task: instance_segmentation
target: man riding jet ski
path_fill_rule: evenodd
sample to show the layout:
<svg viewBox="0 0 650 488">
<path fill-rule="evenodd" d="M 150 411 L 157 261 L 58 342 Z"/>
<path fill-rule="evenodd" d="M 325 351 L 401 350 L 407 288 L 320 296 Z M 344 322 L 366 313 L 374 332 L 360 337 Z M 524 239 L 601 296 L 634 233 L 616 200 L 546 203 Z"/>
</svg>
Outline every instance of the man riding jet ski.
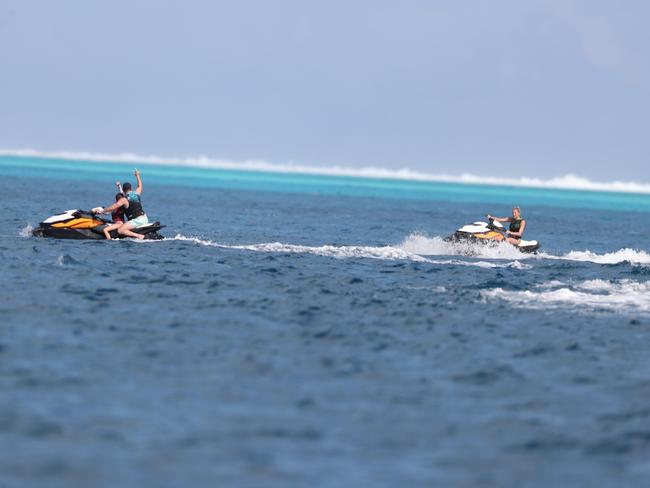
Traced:
<svg viewBox="0 0 650 488">
<path fill-rule="evenodd" d="M 117 198 L 115 203 L 105 208 L 99 207 L 92 210 L 93 213 L 111 213 L 121 209 L 128 219 L 128 222 L 124 223 L 117 228 L 117 233 L 122 236 L 131 237 L 139 239 L 145 238 L 136 232 L 137 228 L 148 225 L 149 221 L 148 218 L 142 207 L 141 196 L 143 190 L 143 186 L 139 169 L 135 169 L 134 175 L 137 181 L 137 187 L 133 191 L 130 183 L 126 182 L 122 185 L 122 196 Z"/>
<path fill-rule="evenodd" d="M 50 217 L 40 224 L 33 232 L 33 236 L 75 239 L 106 239 L 130 237 L 140 239 L 162 239 L 158 232 L 162 227 L 159 222 L 150 223 L 142 207 L 141 198 L 143 187 L 140 172 L 136 169 L 134 174 L 137 181 L 137 188 L 133 191 L 130 183 L 116 184 L 120 192 L 116 196 L 116 202 L 108 207 L 97 207 L 88 212 L 80 210 L 72 210 Z M 113 213 L 113 223 L 96 216 L 103 213 Z M 124 215 L 129 219 L 124 223 Z"/>
<path fill-rule="evenodd" d="M 487 216 L 489 222 L 476 222 L 462 227 L 446 239 L 449 241 L 471 241 L 489 244 L 488 243 L 505 241 L 511 244 L 522 252 L 529 253 L 535 252 L 539 249 L 540 245 L 538 241 L 530 240 L 523 240 L 522 237 L 526 226 L 526 222 L 521 216 L 521 211 L 519 207 L 514 207 L 512 211 L 512 217 L 497 218 L 490 215 Z M 510 222 L 509 230 L 505 230 L 501 222 Z"/>
<path fill-rule="evenodd" d="M 40 223 L 31 233 L 36 237 L 47 237 L 63 239 L 90 239 L 101 240 L 106 239 L 103 230 L 112 223 L 93 214 L 93 213 L 81 210 L 70 210 L 53 216 Z M 164 227 L 159 221 L 134 228 L 133 231 L 147 239 L 152 240 L 158 240 L 164 238 L 157 232 Z M 120 235 L 117 230 L 112 230 L 110 234 L 112 238 L 123 238 L 127 236 Z"/>
</svg>

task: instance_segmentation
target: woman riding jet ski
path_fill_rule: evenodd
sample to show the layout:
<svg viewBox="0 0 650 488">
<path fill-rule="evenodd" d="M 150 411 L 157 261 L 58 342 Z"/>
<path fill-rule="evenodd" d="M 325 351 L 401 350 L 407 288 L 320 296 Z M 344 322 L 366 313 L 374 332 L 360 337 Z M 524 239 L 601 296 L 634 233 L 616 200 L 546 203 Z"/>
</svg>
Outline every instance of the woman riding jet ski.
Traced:
<svg viewBox="0 0 650 488">
<path fill-rule="evenodd" d="M 512 210 L 512 217 L 506 217 L 502 218 L 494 217 L 488 214 L 487 217 L 489 221 L 494 221 L 502 223 L 505 222 L 510 222 L 509 228 L 505 233 L 506 240 L 510 243 L 516 246 L 520 242 L 526 227 L 526 221 L 521 216 L 521 209 L 516 205 Z"/>
<path fill-rule="evenodd" d="M 446 239 L 449 241 L 468 241 L 484 243 L 500 242 L 505 241 L 511 244 L 522 252 L 529 253 L 536 252 L 541 245 L 536 241 L 523 240 L 522 237 L 526 226 L 526 222 L 521 216 L 521 212 L 519 207 L 514 207 L 512 211 L 512 217 L 497 218 L 487 214 L 488 222 L 476 222 L 462 227 Z M 501 222 L 510 222 L 509 230 L 505 230 Z"/>
</svg>

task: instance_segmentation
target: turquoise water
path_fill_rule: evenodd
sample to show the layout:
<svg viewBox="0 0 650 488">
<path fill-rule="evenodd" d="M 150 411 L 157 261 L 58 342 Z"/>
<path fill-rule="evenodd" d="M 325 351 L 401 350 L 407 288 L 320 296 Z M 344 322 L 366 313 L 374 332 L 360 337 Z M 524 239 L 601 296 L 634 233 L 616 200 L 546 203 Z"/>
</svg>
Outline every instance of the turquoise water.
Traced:
<svg viewBox="0 0 650 488">
<path fill-rule="evenodd" d="M 390 179 L 314 175 L 237 170 L 209 169 L 146 164 L 142 166 L 147 172 L 149 182 L 153 184 L 170 184 L 193 187 L 312 193 L 327 195 L 339 195 L 405 199 L 440 200 L 456 202 L 515 203 L 522 206 L 543 205 L 567 208 L 587 208 L 609 210 L 631 210 L 645 212 L 650 211 L 650 194 L 640 194 L 576 190 L 528 188 L 505 186 L 413 181 Z M 102 181 L 119 178 L 132 172 L 133 164 L 118 162 L 93 162 L 58 159 L 10 156 L 0 156 L 0 173 L 6 176 L 35 176 L 86 181 Z"/>
</svg>

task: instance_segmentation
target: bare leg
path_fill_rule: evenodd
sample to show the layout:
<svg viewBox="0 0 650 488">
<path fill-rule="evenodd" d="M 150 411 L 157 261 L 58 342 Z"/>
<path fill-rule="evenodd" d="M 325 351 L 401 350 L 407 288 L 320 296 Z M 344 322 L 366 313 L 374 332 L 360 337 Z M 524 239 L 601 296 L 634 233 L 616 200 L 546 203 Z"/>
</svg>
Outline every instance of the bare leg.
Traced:
<svg viewBox="0 0 650 488">
<path fill-rule="evenodd" d="M 117 223 L 115 223 L 108 226 L 104 228 L 103 232 L 107 240 L 111 240 L 110 231 L 115 230 L 113 229 L 118 229 L 124 224 L 121 222 Z"/>
<path fill-rule="evenodd" d="M 520 239 L 516 239 L 511 237 L 508 237 L 506 240 L 511 244 L 517 246 L 519 245 Z"/>
<path fill-rule="evenodd" d="M 127 222 L 118 229 L 118 233 L 125 236 L 135 238 L 140 240 L 144 239 L 144 235 L 138 234 L 132 231 L 132 229 L 136 226 L 131 222 Z"/>
</svg>

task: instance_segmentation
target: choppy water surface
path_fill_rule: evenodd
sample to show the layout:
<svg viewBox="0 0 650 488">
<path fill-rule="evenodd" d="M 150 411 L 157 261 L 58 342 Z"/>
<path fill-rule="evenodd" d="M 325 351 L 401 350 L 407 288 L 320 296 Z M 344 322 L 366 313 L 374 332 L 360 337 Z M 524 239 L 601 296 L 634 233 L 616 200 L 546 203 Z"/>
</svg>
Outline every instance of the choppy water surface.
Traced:
<svg viewBox="0 0 650 488">
<path fill-rule="evenodd" d="M 144 203 L 149 215 L 169 225 L 161 242 L 78 242 L 28 238 L 29 226 L 57 211 L 111 202 L 113 177 L 85 182 L 62 175 L 4 177 L 0 246 L 2 299 L 0 303 L 0 486 L 360 486 L 488 486 L 639 486 L 650 480 L 650 250 L 647 212 L 531 205 L 522 200 L 530 238 L 542 240 L 543 253 L 526 257 L 507 247 L 485 250 L 449 246 L 440 237 L 488 212 L 504 214 L 510 209 L 502 203 L 457 202 L 377 196 L 234 189 L 146 181 Z"/>
</svg>

